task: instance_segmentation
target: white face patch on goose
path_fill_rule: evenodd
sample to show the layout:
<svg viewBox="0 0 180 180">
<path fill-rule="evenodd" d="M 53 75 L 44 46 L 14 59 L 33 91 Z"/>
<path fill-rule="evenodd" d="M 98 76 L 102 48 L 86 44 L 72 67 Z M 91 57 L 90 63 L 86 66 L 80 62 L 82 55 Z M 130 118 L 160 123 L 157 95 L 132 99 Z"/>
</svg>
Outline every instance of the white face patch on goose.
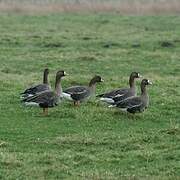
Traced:
<svg viewBox="0 0 180 180">
<path fill-rule="evenodd" d="M 149 79 L 148 82 L 148 84 L 152 85 L 152 83 Z"/>
</svg>

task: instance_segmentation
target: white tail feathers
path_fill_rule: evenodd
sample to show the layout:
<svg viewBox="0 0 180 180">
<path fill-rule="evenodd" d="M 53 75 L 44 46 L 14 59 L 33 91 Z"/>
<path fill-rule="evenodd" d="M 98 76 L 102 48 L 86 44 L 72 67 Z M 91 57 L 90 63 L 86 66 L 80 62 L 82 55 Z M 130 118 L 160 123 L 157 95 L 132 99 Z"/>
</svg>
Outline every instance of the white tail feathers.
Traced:
<svg viewBox="0 0 180 180">
<path fill-rule="evenodd" d="M 38 103 L 34 102 L 25 102 L 25 104 L 24 102 L 25 106 L 33 106 L 38 107 L 40 105 Z"/>
<path fill-rule="evenodd" d="M 62 95 L 62 97 L 68 100 L 72 101 L 74 99 L 72 99 L 70 94 L 63 92 Z"/>
<path fill-rule="evenodd" d="M 126 112 L 127 112 L 127 108 L 120 108 L 121 111 Z"/>
<path fill-rule="evenodd" d="M 127 110 L 127 108 L 119 108 L 121 111 L 126 112 Z M 116 107 L 116 105 L 110 105 L 107 107 L 111 108 Z"/>
</svg>

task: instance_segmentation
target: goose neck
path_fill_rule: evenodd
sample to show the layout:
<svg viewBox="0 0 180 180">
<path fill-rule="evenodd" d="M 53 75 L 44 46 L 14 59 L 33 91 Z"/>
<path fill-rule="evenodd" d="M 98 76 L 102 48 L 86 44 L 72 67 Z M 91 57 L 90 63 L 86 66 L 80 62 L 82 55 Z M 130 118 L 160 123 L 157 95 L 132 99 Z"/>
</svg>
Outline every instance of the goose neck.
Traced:
<svg viewBox="0 0 180 180">
<path fill-rule="evenodd" d="M 95 86 L 96 83 L 93 78 L 89 83 L 89 87 Z"/>
<path fill-rule="evenodd" d="M 48 84 L 48 75 L 45 71 L 43 77 L 43 82 L 44 84 Z"/>
<path fill-rule="evenodd" d="M 91 94 L 95 94 L 96 84 L 91 84 L 93 85 L 89 86 L 89 89 Z"/>
<path fill-rule="evenodd" d="M 146 85 L 142 84 L 141 85 L 141 95 L 143 96 L 147 96 L 147 92 Z"/>
<path fill-rule="evenodd" d="M 58 96 L 61 96 L 62 94 L 62 88 L 61 83 L 61 79 L 56 79 L 55 86 L 55 91 Z"/>
<path fill-rule="evenodd" d="M 149 97 L 147 92 L 146 85 L 142 85 L 141 88 L 141 98 L 143 103 L 145 107 L 148 107 L 149 103 Z"/>
<path fill-rule="evenodd" d="M 131 76 L 130 75 L 129 82 L 130 88 L 135 88 L 135 78 Z"/>
</svg>

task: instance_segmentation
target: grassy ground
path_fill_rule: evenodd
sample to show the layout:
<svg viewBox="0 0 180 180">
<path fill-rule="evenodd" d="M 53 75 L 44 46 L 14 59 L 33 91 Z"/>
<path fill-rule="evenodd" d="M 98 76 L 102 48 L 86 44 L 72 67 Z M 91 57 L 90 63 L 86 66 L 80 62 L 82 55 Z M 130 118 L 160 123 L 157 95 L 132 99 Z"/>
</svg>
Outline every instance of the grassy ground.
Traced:
<svg viewBox="0 0 180 180">
<path fill-rule="evenodd" d="M 105 14 L 93 15 L 58 14 L 56 15 L 42 16 L 0 15 L 0 113 L 0 179 L 121 179 L 135 179 L 141 177 L 159 179 L 177 179 L 180 175 L 179 163 L 180 155 L 180 131 L 179 127 L 180 73 L 180 16 L 158 17 L 131 17 Z M 66 102 L 51 110 L 48 117 L 42 117 L 40 109 L 23 107 L 19 101 L 19 93 L 28 86 L 42 81 L 42 72 L 45 67 L 49 67 L 51 83 L 54 84 L 54 75 L 57 70 L 62 69 L 66 70 L 70 75 L 63 79 L 63 87 L 78 83 L 85 85 L 94 74 L 99 74 L 105 79 L 104 83 L 97 86 L 97 94 L 114 88 L 128 86 L 128 76 L 133 71 L 139 71 L 145 77 L 153 81 L 154 85 L 149 88 L 150 106 L 145 113 L 133 116 L 122 113 L 115 109 L 111 109 L 94 99 L 78 108 L 74 108 L 70 103 Z M 140 81 L 137 82 L 138 90 Z"/>
</svg>

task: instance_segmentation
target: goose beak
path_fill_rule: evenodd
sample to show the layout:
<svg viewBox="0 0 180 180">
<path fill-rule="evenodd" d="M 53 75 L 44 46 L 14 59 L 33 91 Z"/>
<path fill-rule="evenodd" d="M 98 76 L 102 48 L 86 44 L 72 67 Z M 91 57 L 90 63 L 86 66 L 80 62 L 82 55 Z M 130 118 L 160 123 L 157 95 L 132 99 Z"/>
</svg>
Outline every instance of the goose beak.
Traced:
<svg viewBox="0 0 180 180">
<path fill-rule="evenodd" d="M 69 76 L 68 75 L 70 74 L 67 74 L 65 71 L 64 74 L 65 76 Z"/>
<path fill-rule="evenodd" d="M 138 73 L 138 78 L 142 78 L 143 76 L 142 75 Z"/>
<path fill-rule="evenodd" d="M 154 84 L 149 80 L 148 79 L 148 84 L 150 85 Z"/>
</svg>

